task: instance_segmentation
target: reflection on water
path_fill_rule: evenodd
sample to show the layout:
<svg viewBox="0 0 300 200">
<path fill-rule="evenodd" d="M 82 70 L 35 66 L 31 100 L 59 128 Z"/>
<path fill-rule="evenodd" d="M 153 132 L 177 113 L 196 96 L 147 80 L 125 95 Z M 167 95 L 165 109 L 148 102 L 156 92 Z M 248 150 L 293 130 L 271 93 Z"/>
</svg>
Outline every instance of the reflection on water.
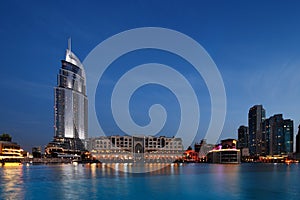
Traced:
<svg viewBox="0 0 300 200">
<path fill-rule="evenodd" d="M 157 174 L 165 174 L 165 175 L 169 174 L 173 174 L 177 171 L 173 170 L 179 167 L 178 166 L 181 164 L 157 163 L 142 164 L 130 163 L 117 163 L 115 164 L 102 164 L 102 167 L 106 168 L 110 168 L 114 170 L 115 175 L 119 175 L 119 173 L 122 173 L 123 175 L 135 173 L 150 174 L 152 175 Z M 111 171 L 107 169 L 106 169 L 105 171 Z M 147 173 L 142 173 L 145 172 Z"/>
<path fill-rule="evenodd" d="M 237 165 L 234 164 L 230 165 L 215 165 L 211 166 L 211 172 L 215 174 L 212 176 L 212 180 L 215 186 L 216 193 L 220 194 L 224 193 L 228 193 L 233 195 L 239 195 L 240 193 L 240 180 L 238 174 L 239 176 L 240 165 Z"/>
<path fill-rule="evenodd" d="M 0 172 L 0 194 L 0 199 L 23 199 L 24 197 L 23 178 L 23 170 L 22 166 L 18 166 L 14 167 L 1 167 Z"/>
<path fill-rule="evenodd" d="M 300 195 L 300 189 L 298 181 L 300 174 L 300 168 L 298 164 L 288 166 L 283 164 L 274 165 L 272 164 L 252 164 L 230 165 L 198 164 L 175 164 L 163 166 L 160 164 L 150 164 L 147 166 L 148 173 L 126 173 L 134 167 L 140 167 L 129 164 L 120 164 L 105 164 L 51 165 L 24 166 L 11 168 L 0 167 L 0 199 L 113 199 L 134 199 L 138 196 L 144 199 L 195 199 L 199 198 L 208 199 L 259 199 L 264 198 L 268 199 L 272 198 L 295 199 Z M 159 168 L 159 170 L 154 171 L 152 170 Z"/>
</svg>

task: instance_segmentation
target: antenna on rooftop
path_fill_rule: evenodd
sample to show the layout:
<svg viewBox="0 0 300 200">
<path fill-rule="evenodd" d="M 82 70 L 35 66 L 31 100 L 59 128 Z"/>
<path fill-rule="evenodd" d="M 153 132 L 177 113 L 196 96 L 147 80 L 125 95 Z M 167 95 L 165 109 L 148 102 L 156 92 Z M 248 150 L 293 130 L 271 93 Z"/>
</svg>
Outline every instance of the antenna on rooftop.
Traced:
<svg viewBox="0 0 300 200">
<path fill-rule="evenodd" d="M 71 51 L 71 37 L 69 37 L 68 40 L 68 50 Z"/>
</svg>

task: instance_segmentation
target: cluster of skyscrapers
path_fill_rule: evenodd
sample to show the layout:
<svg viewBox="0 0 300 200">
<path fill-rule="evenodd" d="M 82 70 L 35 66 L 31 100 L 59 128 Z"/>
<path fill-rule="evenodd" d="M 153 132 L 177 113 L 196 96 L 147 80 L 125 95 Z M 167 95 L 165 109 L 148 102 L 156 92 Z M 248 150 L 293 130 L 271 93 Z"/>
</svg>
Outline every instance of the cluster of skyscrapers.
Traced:
<svg viewBox="0 0 300 200">
<path fill-rule="evenodd" d="M 152 148 L 156 150 L 163 148 L 163 150 L 178 153 L 182 151 L 183 147 L 180 140 L 172 138 L 133 137 L 119 136 L 108 138 L 93 138 L 88 139 L 88 99 L 86 93 L 86 78 L 84 69 L 81 62 L 71 50 L 71 45 L 69 42 L 69 47 L 66 52 L 66 56 L 62 63 L 57 79 L 57 85 L 54 90 L 55 96 L 54 110 L 55 114 L 55 120 L 54 130 L 55 128 L 54 140 L 47 145 L 46 154 L 55 156 L 77 154 L 87 149 L 91 151 L 98 150 L 113 149 L 113 146 L 120 148 L 122 146 L 122 150 L 126 149 L 130 152 L 136 153 L 136 149 L 142 152 L 146 152 L 148 148 Z M 293 153 L 294 139 L 294 129 L 293 120 L 289 119 L 284 119 L 282 114 L 277 114 L 266 119 L 266 112 L 262 105 L 256 105 L 250 108 L 248 115 L 248 126 L 240 126 L 238 130 L 238 148 L 242 150 L 242 155 L 255 156 L 261 156 L 288 155 Z M 300 154 L 300 137 L 298 132 L 296 139 L 296 153 Z M 138 148 L 135 144 L 138 139 L 145 142 L 139 142 L 144 145 Z M 159 144 L 154 145 L 153 141 L 163 141 L 165 145 Z M 118 140 L 123 143 L 117 144 Z M 107 144 L 111 147 L 105 146 Z M 149 140 L 149 144 L 146 142 Z"/>
<path fill-rule="evenodd" d="M 238 146 L 240 149 L 249 150 L 249 156 L 262 156 L 289 155 L 293 153 L 294 139 L 294 127 L 293 120 L 289 119 L 284 119 L 282 114 L 276 114 L 266 119 L 266 112 L 262 105 L 255 105 L 249 109 L 248 116 L 248 126 L 240 126 L 238 130 Z M 243 151 L 246 155 L 245 151 Z"/>
</svg>

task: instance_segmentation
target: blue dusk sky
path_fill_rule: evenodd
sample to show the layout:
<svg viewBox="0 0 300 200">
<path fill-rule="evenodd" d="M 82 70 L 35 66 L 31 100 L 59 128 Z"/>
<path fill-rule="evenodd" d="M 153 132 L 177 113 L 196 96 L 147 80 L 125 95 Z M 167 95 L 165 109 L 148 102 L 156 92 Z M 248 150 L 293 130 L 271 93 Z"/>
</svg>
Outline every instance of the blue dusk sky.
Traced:
<svg viewBox="0 0 300 200">
<path fill-rule="evenodd" d="M 294 119 L 295 135 L 300 121 L 300 25 L 300 1 L 270 1 L 145 1 L 12 1 L 1 1 L 0 12 L 0 35 L 1 77 L 0 82 L 1 98 L 0 133 L 9 133 L 25 150 L 30 150 L 32 146 L 43 146 L 53 139 L 54 133 L 54 90 L 57 74 L 61 65 L 60 60 L 64 59 L 68 38 L 72 37 L 72 50 L 83 62 L 86 57 L 99 43 L 116 34 L 126 30 L 142 27 L 161 27 L 175 30 L 187 35 L 202 45 L 217 65 L 224 82 L 227 98 L 227 115 L 220 139 L 237 138 L 237 128 L 241 125 L 247 125 L 247 117 L 249 108 L 257 104 L 262 104 L 266 110 L 267 117 L 281 112 L 285 118 Z M 122 134 L 112 116 L 110 108 L 110 95 L 114 84 L 122 74 L 137 65 L 151 62 L 162 63 L 175 68 L 191 82 L 198 98 L 200 107 L 200 127 L 194 141 L 198 142 L 204 135 L 207 130 L 210 119 L 210 108 L 211 104 L 208 90 L 201 76 L 197 75 L 190 64 L 171 53 L 150 49 L 128 53 L 116 60 L 108 69 L 102 78 L 103 84 L 99 83 L 96 95 L 96 110 L 105 134 Z M 142 86 L 133 95 L 130 101 L 131 118 L 141 126 L 149 124 L 148 110 L 151 105 L 159 103 L 165 107 L 168 117 L 165 125 L 159 134 L 172 136 L 179 126 L 180 110 L 176 97 L 166 88 L 155 84 Z M 99 134 L 89 132 L 91 137 Z"/>
</svg>

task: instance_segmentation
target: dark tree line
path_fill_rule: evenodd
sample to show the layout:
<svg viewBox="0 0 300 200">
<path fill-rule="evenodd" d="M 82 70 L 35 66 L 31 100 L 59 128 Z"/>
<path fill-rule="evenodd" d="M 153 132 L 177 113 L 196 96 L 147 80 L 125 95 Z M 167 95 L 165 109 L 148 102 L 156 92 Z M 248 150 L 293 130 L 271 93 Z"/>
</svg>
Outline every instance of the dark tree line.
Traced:
<svg viewBox="0 0 300 200">
<path fill-rule="evenodd" d="M 4 134 L 0 135 L 0 141 L 7 141 L 11 142 L 12 138 L 9 134 L 3 133 Z"/>
</svg>

